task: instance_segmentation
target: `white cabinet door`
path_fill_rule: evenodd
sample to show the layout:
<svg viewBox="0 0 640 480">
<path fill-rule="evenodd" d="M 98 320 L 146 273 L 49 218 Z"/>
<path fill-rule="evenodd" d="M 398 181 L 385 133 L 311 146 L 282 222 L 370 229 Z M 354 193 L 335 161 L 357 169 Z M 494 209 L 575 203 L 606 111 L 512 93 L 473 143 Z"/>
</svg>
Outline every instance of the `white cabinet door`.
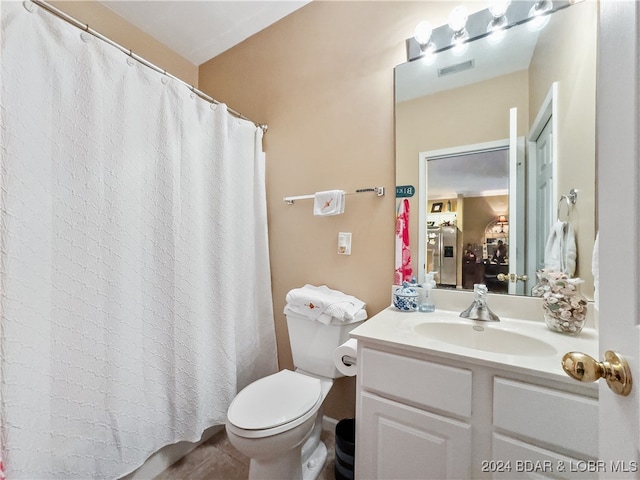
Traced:
<svg viewBox="0 0 640 480">
<path fill-rule="evenodd" d="M 470 460 L 472 435 L 471 426 L 465 423 L 437 415 L 370 394 L 362 391 L 356 428 L 360 429 L 356 446 L 356 479 L 450 479 L 471 478 Z"/>
</svg>

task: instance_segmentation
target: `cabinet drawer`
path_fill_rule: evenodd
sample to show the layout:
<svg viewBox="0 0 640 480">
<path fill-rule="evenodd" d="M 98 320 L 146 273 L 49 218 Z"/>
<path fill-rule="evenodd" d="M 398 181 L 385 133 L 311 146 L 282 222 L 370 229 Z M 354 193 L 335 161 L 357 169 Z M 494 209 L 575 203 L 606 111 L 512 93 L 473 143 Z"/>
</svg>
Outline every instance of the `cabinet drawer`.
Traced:
<svg viewBox="0 0 640 480">
<path fill-rule="evenodd" d="M 443 412 L 458 415 L 467 418 L 471 416 L 472 386 L 472 374 L 470 370 L 448 366 L 408 357 L 400 356 L 367 348 L 363 348 L 361 352 L 361 367 L 359 371 L 359 379 L 363 389 L 377 392 L 385 396 L 408 402 L 419 407 L 437 409 Z"/>
<path fill-rule="evenodd" d="M 528 478 L 532 479 L 547 478 L 574 479 L 598 479 L 598 461 L 589 459 L 578 459 L 570 457 L 498 434 L 493 434 L 493 456 L 494 464 L 483 464 L 483 471 L 493 473 L 493 479 L 513 479 Z"/>
<path fill-rule="evenodd" d="M 496 377 L 494 383 L 493 422 L 494 426 L 509 432 L 552 445 L 566 451 L 576 452 L 581 457 L 597 458 L 598 451 L 598 402 L 593 399 L 557 390 Z"/>
</svg>

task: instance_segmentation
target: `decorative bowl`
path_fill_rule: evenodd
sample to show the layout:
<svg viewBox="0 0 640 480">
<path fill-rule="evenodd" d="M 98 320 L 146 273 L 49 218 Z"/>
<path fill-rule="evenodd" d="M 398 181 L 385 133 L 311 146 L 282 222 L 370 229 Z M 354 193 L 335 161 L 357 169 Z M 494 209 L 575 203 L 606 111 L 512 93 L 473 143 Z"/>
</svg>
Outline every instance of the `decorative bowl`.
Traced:
<svg viewBox="0 0 640 480">
<path fill-rule="evenodd" d="M 404 285 L 396 290 L 393 295 L 393 303 L 395 307 L 399 310 L 404 311 L 416 311 L 418 308 L 418 299 L 419 295 L 415 288 L 408 286 L 408 284 L 404 284 Z"/>
</svg>

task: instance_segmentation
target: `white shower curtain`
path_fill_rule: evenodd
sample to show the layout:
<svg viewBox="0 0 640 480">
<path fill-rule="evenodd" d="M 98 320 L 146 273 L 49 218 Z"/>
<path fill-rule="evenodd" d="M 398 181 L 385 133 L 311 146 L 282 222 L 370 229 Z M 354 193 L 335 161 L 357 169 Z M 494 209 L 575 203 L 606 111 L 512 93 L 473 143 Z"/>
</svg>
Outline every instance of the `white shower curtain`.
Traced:
<svg viewBox="0 0 640 480">
<path fill-rule="evenodd" d="M 277 369 L 268 256 L 262 132 L 251 123 L 231 117 L 223 105 L 211 106 L 183 85 L 132 60 L 117 49 L 81 31 L 34 5 L 31 13 L 19 2 L 2 2 L 1 108 L 0 223 L 1 432 L 2 452 L 7 479 L 84 478 L 115 478 L 130 472 L 160 447 L 182 440 L 197 441 L 206 427 L 224 422 L 228 405 L 238 390 L 250 382 Z"/>
</svg>

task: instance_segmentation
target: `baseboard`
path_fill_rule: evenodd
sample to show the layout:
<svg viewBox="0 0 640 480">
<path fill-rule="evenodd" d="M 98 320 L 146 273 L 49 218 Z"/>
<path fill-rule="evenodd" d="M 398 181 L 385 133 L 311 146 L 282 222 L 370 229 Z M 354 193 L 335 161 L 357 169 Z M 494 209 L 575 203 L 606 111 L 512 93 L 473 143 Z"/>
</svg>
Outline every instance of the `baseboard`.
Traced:
<svg viewBox="0 0 640 480">
<path fill-rule="evenodd" d="M 326 416 L 327 415 L 323 416 L 322 425 L 322 429 L 334 432 L 338 421 L 339 420 Z"/>
<path fill-rule="evenodd" d="M 184 441 L 164 447 L 150 456 L 138 469 L 123 477 L 121 480 L 149 480 L 160 474 L 170 466 L 216 434 L 223 430 L 224 426 L 220 425 L 216 425 L 205 430 L 201 438 L 198 442 L 190 442 Z"/>
</svg>

